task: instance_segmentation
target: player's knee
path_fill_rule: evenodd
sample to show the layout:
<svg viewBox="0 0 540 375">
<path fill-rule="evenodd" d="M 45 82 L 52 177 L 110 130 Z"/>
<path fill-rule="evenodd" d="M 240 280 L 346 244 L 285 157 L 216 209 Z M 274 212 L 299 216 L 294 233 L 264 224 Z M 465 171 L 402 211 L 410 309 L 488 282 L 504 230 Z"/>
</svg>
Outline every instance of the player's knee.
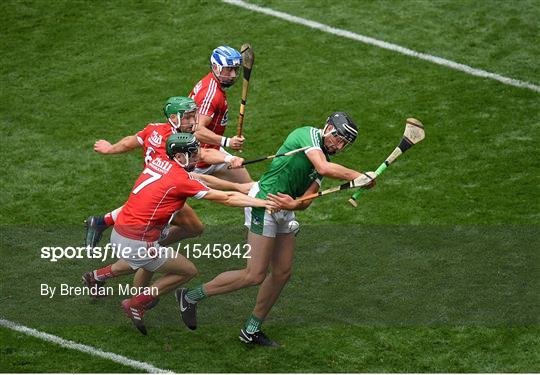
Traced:
<svg viewBox="0 0 540 375">
<path fill-rule="evenodd" d="M 244 173 L 245 172 L 241 179 L 241 183 L 249 183 L 254 182 L 248 172 L 247 169 L 243 169 Z"/>
<path fill-rule="evenodd" d="M 192 232 L 194 237 L 202 235 L 204 231 L 204 225 L 202 222 L 198 221 L 197 223 L 194 223 L 191 229 L 191 233 Z"/>
<path fill-rule="evenodd" d="M 190 279 L 192 279 L 196 277 L 198 273 L 198 271 L 196 267 L 193 263 L 190 262 L 185 268 L 185 275 Z"/>
<path fill-rule="evenodd" d="M 188 260 L 178 263 L 175 267 L 174 271 L 168 271 L 171 273 L 181 276 L 181 277 L 185 282 L 187 277 L 188 281 L 198 275 L 198 271 L 196 267 L 193 263 Z"/>
<path fill-rule="evenodd" d="M 247 286 L 254 286 L 259 285 L 263 282 L 266 277 L 266 273 L 264 272 L 248 272 L 245 278 L 245 282 Z"/>
<path fill-rule="evenodd" d="M 272 276 L 279 282 L 283 283 L 287 283 L 290 279 L 292 275 L 292 269 L 288 268 L 290 269 L 282 270 L 277 270 L 272 272 Z"/>
<path fill-rule="evenodd" d="M 191 220 L 191 221 L 181 224 L 188 233 L 189 237 L 196 237 L 201 235 L 204 231 L 204 224 L 199 220 Z"/>
</svg>

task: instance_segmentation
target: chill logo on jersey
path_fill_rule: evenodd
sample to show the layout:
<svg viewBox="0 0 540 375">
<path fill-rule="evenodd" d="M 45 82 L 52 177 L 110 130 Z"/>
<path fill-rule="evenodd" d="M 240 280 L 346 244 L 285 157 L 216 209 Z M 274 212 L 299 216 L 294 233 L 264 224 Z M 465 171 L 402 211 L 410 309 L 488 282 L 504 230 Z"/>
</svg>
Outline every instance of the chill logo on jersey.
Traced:
<svg viewBox="0 0 540 375">
<path fill-rule="evenodd" d="M 163 136 L 159 134 L 156 130 L 154 130 L 149 138 L 149 143 L 150 143 L 155 146 L 158 147 L 160 146 L 163 140 Z"/>
<path fill-rule="evenodd" d="M 150 162 L 150 165 L 156 169 L 158 171 L 164 174 L 168 173 L 172 167 L 172 165 L 170 161 L 164 160 L 160 157 L 157 157 Z"/>
<path fill-rule="evenodd" d="M 228 119 L 228 109 L 227 109 L 224 114 L 220 125 L 224 127 L 227 125 Z M 225 104 L 226 106 L 226 101 Z"/>
</svg>

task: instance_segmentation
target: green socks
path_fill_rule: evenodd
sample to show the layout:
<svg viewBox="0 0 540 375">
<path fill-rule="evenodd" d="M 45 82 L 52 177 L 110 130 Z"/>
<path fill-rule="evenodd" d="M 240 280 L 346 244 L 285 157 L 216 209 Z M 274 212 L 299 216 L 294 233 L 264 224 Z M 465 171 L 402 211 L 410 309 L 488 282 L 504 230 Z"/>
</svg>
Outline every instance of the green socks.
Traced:
<svg viewBox="0 0 540 375">
<path fill-rule="evenodd" d="M 191 303 L 196 303 L 206 298 L 207 296 L 204 291 L 202 285 L 189 289 L 185 296 L 186 300 Z M 245 329 L 247 333 L 252 334 L 260 330 L 263 320 L 258 318 L 252 314 L 251 314 L 245 324 Z"/>
<path fill-rule="evenodd" d="M 202 300 L 207 297 L 203 289 L 202 283 L 200 286 L 193 288 L 188 290 L 186 297 L 187 301 L 191 303 L 195 303 Z"/>
<path fill-rule="evenodd" d="M 255 317 L 252 313 L 246 322 L 245 327 L 245 331 L 246 329 L 247 333 L 252 334 L 260 330 L 263 320 L 256 317 Z"/>
</svg>

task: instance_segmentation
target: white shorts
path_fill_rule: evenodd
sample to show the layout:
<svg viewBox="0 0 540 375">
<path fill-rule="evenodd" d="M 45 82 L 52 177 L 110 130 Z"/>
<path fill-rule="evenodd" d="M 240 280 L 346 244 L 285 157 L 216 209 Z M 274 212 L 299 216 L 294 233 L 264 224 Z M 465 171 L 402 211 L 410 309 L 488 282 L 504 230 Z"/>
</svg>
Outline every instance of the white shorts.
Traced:
<svg viewBox="0 0 540 375">
<path fill-rule="evenodd" d="M 208 175 L 212 175 L 218 171 L 228 168 L 229 163 L 225 163 L 211 165 L 205 168 L 195 168 L 194 173 L 196 173 Z M 221 147 L 220 147 L 219 151 L 227 155 L 232 155 L 226 151 Z"/>
<path fill-rule="evenodd" d="M 261 207 L 251 208 L 253 207 L 245 207 L 245 225 L 251 232 L 268 237 L 276 237 L 277 234 L 285 234 L 294 233 L 298 230 L 297 226 L 291 226 L 290 223 L 295 220 L 295 215 L 294 211 L 288 211 L 284 210 L 270 214 L 265 208 Z M 252 187 L 248 195 L 254 198 L 259 190 L 259 186 L 256 182 Z"/>
<path fill-rule="evenodd" d="M 113 227 L 111 234 L 110 241 L 118 255 L 119 259 L 125 260 L 132 269 L 136 270 L 140 268 L 153 272 L 160 268 L 167 260 L 176 257 L 172 249 L 173 248 L 161 247 L 157 241 L 152 242 L 140 241 L 125 237 L 116 232 Z"/>
</svg>

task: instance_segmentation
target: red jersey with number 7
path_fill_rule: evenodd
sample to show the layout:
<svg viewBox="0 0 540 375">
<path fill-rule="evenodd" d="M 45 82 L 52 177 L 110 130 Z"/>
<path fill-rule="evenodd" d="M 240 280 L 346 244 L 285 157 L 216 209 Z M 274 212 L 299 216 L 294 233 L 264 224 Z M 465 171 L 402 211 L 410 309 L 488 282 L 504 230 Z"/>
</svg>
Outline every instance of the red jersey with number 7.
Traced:
<svg viewBox="0 0 540 375">
<path fill-rule="evenodd" d="M 226 94 L 211 71 L 210 73 L 200 80 L 191 91 L 189 95 L 196 103 L 198 107 L 198 111 L 199 115 L 205 115 L 212 118 L 210 125 L 206 127 L 216 134 L 223 136 L 225 131 L 228 120 L 228 106 L 226 98 Z M 201 148 L 207 148 L 220 149 L 220 145 L 213 145 L 201 143 Z M 208 164 L 201 162 L 196 166 L 200 168 L 205 168 L 209 166 Z"/>
<path fill-rule="evenodd" d="M 192 197 L 199 199 L 203 198 L 209 189 L 199 181 L 195 179 L 173 160 L 163 159 L 158 156 L 150 161 L 137 180 L 128 200 L 121 210 L 113 228 L 122 236 L 141 241 L 152 242 L 158 240 L 162 229 L 169 221 L 172 215 L 183 207 L 187 198 Z"/>
</svg>

